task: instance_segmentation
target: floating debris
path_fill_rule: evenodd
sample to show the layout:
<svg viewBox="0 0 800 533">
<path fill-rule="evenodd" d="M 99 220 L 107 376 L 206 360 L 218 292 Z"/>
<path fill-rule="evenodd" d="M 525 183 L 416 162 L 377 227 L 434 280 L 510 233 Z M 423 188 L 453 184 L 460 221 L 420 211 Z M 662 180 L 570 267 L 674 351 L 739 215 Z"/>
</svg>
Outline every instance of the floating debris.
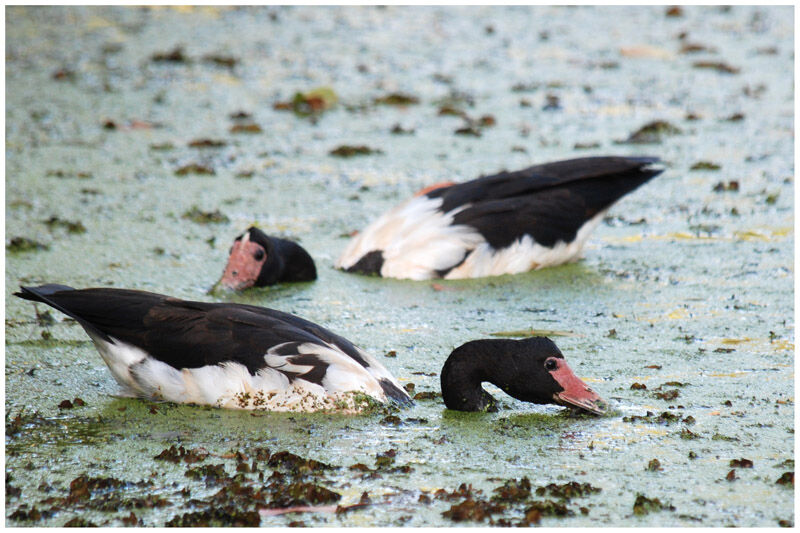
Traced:
<svg viewBox="0 0 800 533">
<path fill-rule="evenodd" d="M 229 218 L 218 210 L 211 212 L 207 212 L 200 210 L 198 206 L 194 206 L 182 215 L 182 218 L 187 219 L 200 224 L 219 223 L 225 223 L 229 222 Z"/>
<path fill-rule="evenodd" d="M 6 250 L 11 253 L 22 253 L 36 251 L 44 251 L 49 250 L 49 246 L 32 239 L 25 237 L 13 237 L 6 246 Z"/>
<path fill-rule="evenodd" d="M 526 477 L 519 479 L 509 479 L 502 485 L 494 489 L 495 494 L 492 498 L 492 500 L 504 502 L 517 502 L 527 500 L 531 495 L 531 485 L 530 480 Z"/>
<path fill-rule="evenodd" d="M 75 234 L 81 234 L 87 231 L 84 225 L 79 221 L 76 222 L 65 220 L 54 215 L 43 222 L 51 231 L 55 228 L 61 228 L 66 229 L 68 233 Z"/>
<path fill-rule="evenodd" d="M 535 492 L 538 496 L 542 496 L 546 494 L 563 499 L 568 500 L 572 498 L 584 497 L 592 494 L 601 492 L 602 489 L 595 487 L 588 483 L 582 483 L 571 481 L 563 484 L 558 484 L 552 483 L 542 487 L 538 487 Z"/>
<path fill-rule="evenodd" d="M 737 74 L 741 71 L 738 67 L 733 67 L 723 62 L 707 61 L 698 61 L 693 63 L 693 68 L 700 69 L 707 69 L 714 70 L 721 73 L 730 74 Z"/>
<path fill-rule="evenodd" d="M 742 112 L 737 112 L 722 120 L 726 122 L 739 122 L 744 120 L 745 116 Z"/>
<path fill-rule="evenodd" d="M 377 154 L 382 154 L 383 152 L 379 149 L 374 149 L 364 145 L 341 145 L 330 151 L 329 155 L 336 157 L 346 158 L 358 156 Z"/>
<path fill-rule="evenodd" d="M 675 507 L 671 505 L 662 503 L 658 498 L 649 498 L 641 494 L 637 494 L 636 499 L 633 505 L 633 513 L 638 516 L 645 515 L 651 512 L 666 510 L 674 511 Z"/>
<path fill-rule="evenodd" d="M 491 515 L 505 511 L 506 506 L 492 503 L 486 500 L 475 500 L 471 498 L 467 498 L 461 503 L 452 505 L 447 511 L 442 512 L 443 516 L 455 522 L 470 521 L 476 521 L 481 522 L 488 518 L 491 520 Z"/>
<path fill-rule="evenodd" d="M 60 81 L 75 81 L 76 77 L 76 73 L 72 70 L 68 68 L 61 68 L 54 72 L 51 76 L 53 80 Z"/>
<path fill-rule="evenodd" d="M 292 111 L 297 115 L 303 117 L 318 115 L 334 107 L 338 101 L 338 97 L 333 89 L 329 87 L 320 87 L 304 93 L 296 92 L 291 101 L 281 102 L 277 102 L 273 105 L 273 109 L 281 111 Z"/>
<path fill-rule="evenodd" d="M 415 129 L 411 128 L 406 129 L 402 127 L 398 122 L 391 128 L 390 132 L 394 135 L 411 135 L 415 134 Z"/>
<path fill-rule="evenodd" d="M 547 94 L 545 98 L 546 100 L 545 104 L 541 110 L 548 111 L 554 111 L 562 109 L 560 102 L 560 98 L 556 95 L 552 94 Z"/>
<path fill-rule="evenodd" d="M 89 172 L 82 171 L 74 172 L 66 171 L 62 170 L 49 170 L 46 174 L 47 177 L 65 178 L 92 179 L 93 175 Z"/>
<path fill-rule="evenodd" d="M 574 515 L 574 512 L 568 508 L 565 504 L 551 500 L 546 500 L 542 501 L 536 501 L 524 511 L 526 518 L 533 512 L 536 512 L 540 516 L 565 517 Z"/>
<path fill-rule="evenodd" d="M 668 401 L 675 399 L 679 396 L 679 392 L 676 388 L 671 390 L 667 390 L 662 392 L 654 392 L 653 395 L 657 398 Z"/>
<path fill-rule="evenodd" d="M 12 520 L 37 522 L 43 519 L 51 517 L 54 513 L 49 511 L 40 511 L 34 506 L 29 509 L 28 504 L 23 503 L 12 513 L 7 517 Z"/>
<path fill-rule="evenodd" d="M 699 435 L 691 431 L 687 428 L 683 428 L 680 433 L 680 438 L 686 440 L 690 440 L 699 439 L 700 437 Z"/>
<path fill-rule="evenodd" d="M 312 473 L 317 471 L 328 470 L 337 468 L 313 459 L 306 459 L 300 456 L 291 453 L 287 451 L 280 451 L 270 456 L 267 464 L 271 467 L 279 467 L 288 470 L 295 475 Z"/>
<path fill-rule="evenodd" d="M 192 141 L 188 144 L 189 147 L 198 148 L 219 148 L 227 146 L 227 142 L 223 140 L 219 140 L 204 138 L 200 139 L 196 139 Z"/>
<path fill-rule="evenodd" d="M 669 6 L 664 14 L 668 17 L 682 17 L 685 15 L 681 6 Z"/>
<path fill-rule="evenodd" d="M 57 406 L 61 409 L 71 409 L 75 407 L 81 407 L 86 405 L 85 401 L 80 398 L 75 398 L 72 401 L 68 400 L 64 400 Z"/>
<path fill-rule="evenodd" d="M 464 126 L 455 130 L 454 134 L 461 135 L 479 137 L 483 136 L 479 128 L 472 124 L 468 124 Z"/>
<path fill-rule="evenodd" d="M 739 182 L 737 180 L 733 180 L 728 182 L 719 182 L 715 184 L 712 190 L 715 192 L 738 192 L 740 188 Z"/>
<path fill-rule="evenodd" d="M 691 166 L 690 169 L 691 170 L 716 171 L 721 169 L 720 165 L 712 162 L 706 161 L 698 161 Z"/>
<path fill-rule="evenodd" d="M 483 128 L 488 127 L 492 127 L 496 125 L 496 120 L 494 116 L 489 114 L 481 116 L 478 120 L 478 126 Z"/>
<path fill-rule="evenodd" d="M 729 466 L 733 467 L 744 468 L 753 468 L 754 464 L 752 460 L 744 458 L 739 459 L 731 459 Z"/>
<path fill-rule="evenodd" d="M 181 46 L 177 46 L 172 50 L 168 52 L 162 52 L 151 55 L 151 61 L 158 63 L 188 63 L 190 59 L 185 55 Z"/>
<path fill-rule="evenodd" d="M 405 106 L 418 104 L 420 100 L 418 97 L 404 93 L 390 93 L 390 94 L 374 99 L 373 102 L 376 105 Z"/>
<path fill-rule="evenodd" d="M 511 91 L 516 93 L 525 92 L 534 92 L 538 90 L 541 86 L 541 84 L 536 82 L 524 83 L 520 82 L 515 84 L 511 87 Z"/>
<path fill-rule="evenodd" d="M 657 120 L 646 124 L 623 141 L 614 141 L 618 144 L 645 144 L 660 143 L 665 136 L 682 134 L 682 130 L 666 121 Z"/>
<path fill-rule="evenodd" d="M 203 465 L 186 470 L 185 476 L 191 479 L 200 480 L 204 481 L 208 485 L 212 485 L 220 483 L 221 480 L 225 480 L 228 477 L 223 464 L 216 464 L 212 465 Z"/>
<path fill-rule="evenodd" d="M 678 53 L 684 54 L 688 54 L 704 52 L 709 53 L 715 53 L 718 51 L 713 47 L 712 47 L 697 43 L 683 43 Z"/>
<path fill-rule="evenodd" d="M 456 116 L 466 118 L 467 116 L 466 112 L 451 105 L 442 105 L 438 110 L 438 116 Z"/>
<path fill-rule="evenodd" d="M 647 411 L 644 416 L 636 415 L 623 417 L 622 421 L 631 423 L 636 422 L 650 422 L 668 425 L 677 422 L 681 422 L 690 423 L 690 416 L 682 420 L 680 412 L 677 414 L 666 411 L 657 416 L 652 411 Z M 691 418 L 691 423 L 693 423 L 695 419 Z"/>
<path fill-rule="evenodd" d="M 215 175 L 215 170 L 211 167 L 197 163 L 190 163 L 179 168 L 173 173 L 177 176 L 185 176 L 190 174 L 201 175 Z"/>
<path fill-rule="evenodd" d="M 237 133 L 251 134 L 255 134 L 262 133 L 262 128 L 258 124 L 254 123 L 247 123 L 243 124 L 235 124 L 229 129 L 230 133 L 239 134 Z"/>
<path fill-rule="evenodd" d="M 598 142 L 594 142 L 580 143 L 580 142 L 574 144 L 573 148 L 577 150 L 586 150 L 591 149 L 598 148 L 602 145 Z"/>
<path fill-rule="evenodd" d="M 175 463 L 183 462 L 190 464 L 203 461 L 208 457 L 209 452 L 203 448 L 190 449 L 188 450 L 181 446 L 177 447 L 174 445 L 169 448 L 165 449 L 158 455 L 153 458 L 156 460 L 160 460 Z"/>
<path fill-rule="evenodd" d="M 648 471 L 658 471 L 663 470 L 660 461 L 656 458 L 654 458 L 649 461 L 647 466 L 646 469 Z"/>
<path fill-rule="evenodd" d="M 218 54 L 210 54 L 203 56 L 203 61 L 218 66 L 227 68 L 232 69 L 238 64 L 239 60 L 234 57 Z"/>
<path fill-rule="evenodd" d="M 168 527 L 256 527 L 260 526 L 261 520 L 259 513 L 255 510 L 251 511 L 241 511 L 232 506 L 211 508 L 203 511 L 185 513 L 174 517 L 164 524 Z"/>
</svg>

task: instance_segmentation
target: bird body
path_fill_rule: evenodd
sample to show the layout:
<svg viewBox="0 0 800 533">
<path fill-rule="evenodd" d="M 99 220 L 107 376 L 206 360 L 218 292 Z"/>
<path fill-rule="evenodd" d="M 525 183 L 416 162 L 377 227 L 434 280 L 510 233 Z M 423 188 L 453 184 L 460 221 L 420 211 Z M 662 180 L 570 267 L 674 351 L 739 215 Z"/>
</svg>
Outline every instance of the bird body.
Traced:
<svg viewBox="0 0 800 533">
<path fill-rule="evenodd" d="M 614 202 L 661 172 L 653 166 L 657 158 L 591 157 L 538 165 L 515 172 L 504 172 L 463 183 L 430 188 L 386 213 L 353 238 L 336 263 L 336 267 L 351 272 L 396 278 L 421 280 L 434 278 L 457 279 L 520 273 L 577 260 L 588 237 Z"/>
<path fill-rule="evenodd" d="M 39 287 L 23 287 L 16 295 L 29 300 L 45 303 L 77 320 L 84 328 L 126 395 L 166 401 L 239 409 L 256 409 L 280 411 L 358 410 L 362 405 L 360 394 L 379 402 L 410 402 L 409 397 L 380 362 L 345 339 L 311 322 L 287 313 L 261 307 L 239 304 L 193 302 L 142 291 L 100 288 L 78 290 L 62 285 L 46 285 Z"/>
</svg>

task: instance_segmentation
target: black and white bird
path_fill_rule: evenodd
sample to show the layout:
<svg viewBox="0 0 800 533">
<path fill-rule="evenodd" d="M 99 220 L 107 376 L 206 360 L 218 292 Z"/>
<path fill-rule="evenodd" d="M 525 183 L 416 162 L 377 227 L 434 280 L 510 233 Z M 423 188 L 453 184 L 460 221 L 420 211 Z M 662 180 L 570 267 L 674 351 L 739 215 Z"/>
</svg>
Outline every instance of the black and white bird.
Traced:
<svg viewBox="0 0 800 533">
<path fill-rule="evenodd" d="M 253 225 L 236 238 L 230 250 L 228 261 L 221 278 L 218 283 L 224 287 L 235 290 L 242 290 L 253 286 L 260 287 L 272 285 L 282 282 L 314 281 L 317 277 L 316 267 L 313 260 L 306 250 L 295 242 L 267 235 Z"/>
<path fill-rule="evenodd" d="M 605 413 L 605 404 L 597 394 L 572 372 L 560 350 L 548 337 L 532 337 L 521 340 L 499 339 L 484 339 L 469 342 L 455 349 L 450 355 L 444 365 L 440 375 L 442 394 L 446 407 L 453 410 L 470 411 L 496 410 L 496 400 L 480 386 L 484 382 L 489 382 L 497 386 L 509 395 L 522 401 L 540 404 L 554 404 L 576 408 L 598 415 Z"/>
<path fill-rule="evenodd" d="M 142 291 L 104 288 L 74 289 L 67 286 L 50 284 L 37 287 L 23 287 L 15 295 L 28 300 L 44 303 L 77 320 L 90 337 L 125 395 L 165 401 L 230 408 L 281 411 L 360 410 L 364 394 L 379 402 L 409 403 L 411 399 L 382 364 L 347 340 L 314 323 L 283 312 L 255 306 L 239 304 L 194 302 Z"/>
<path fill-rule="evenodd" d="M 449 183 L 424 189 L 411 199 L 384 214 L 354 237 L 336 263 L 336 267 L 351 272 L 395 278 L 420 280 L 436 278 L 458 279 L 521 273 L 577 260 L 588 237 L 614 202 L 660 173 L 662 169 L 654 167 L 659 160 L 652 157 L 588 157 L 538 165 L 514 172 L 503 172 L 458 184 Z"/>
</svg>

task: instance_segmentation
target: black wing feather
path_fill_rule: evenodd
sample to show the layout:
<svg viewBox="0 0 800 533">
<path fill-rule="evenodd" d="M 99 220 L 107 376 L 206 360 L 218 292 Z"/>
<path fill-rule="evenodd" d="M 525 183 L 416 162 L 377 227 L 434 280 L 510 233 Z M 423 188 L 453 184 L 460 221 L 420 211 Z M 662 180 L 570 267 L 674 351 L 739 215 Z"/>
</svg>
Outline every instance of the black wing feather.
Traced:
<svg viewBox="0 0 800 533">
<path fill-rule="evenodd" d="M 589 157 L 539 165 L 515 172 L 505 172 L 431 191 L 426 195 L 431 198 L 442 198 L 443 202 L 440 209 L 444 212 L 467 206 L 455 215 L 453 223 L 469 225 L 481 233 L 490 245 L 497 249 L 506 247 L 525 234 L 530 234 L 538 243 L 551 247 L 559 241 L 570 242 L 584 223 L 623 196 L 662 172 L 662 169 L 652 167 L 659 159 L 650 157 Z"/>
<path fill-rule="evenodd" d="M 352 343 L 322 327 L 293 315 L 270 309 L 241 304 L 224 304 L 186 301 L 143 291 L 101 288 L 77 290 L 64 286 L 49 285 L 40 287 L 24 287 L 16 295 L 26 299 L 45 303 L 76 319 L 88 330 L 111 342 L 111 337 L 144 350 L 155 358 L 175 368 L 195 368 L 231 361 L 244 364 L 252 375 L 265 366 L 264 356 L 271 347 L 286 343 L 298 344 L 307 343 L 334 345 L 364 367 L 369 366 Z"/>
</svg>

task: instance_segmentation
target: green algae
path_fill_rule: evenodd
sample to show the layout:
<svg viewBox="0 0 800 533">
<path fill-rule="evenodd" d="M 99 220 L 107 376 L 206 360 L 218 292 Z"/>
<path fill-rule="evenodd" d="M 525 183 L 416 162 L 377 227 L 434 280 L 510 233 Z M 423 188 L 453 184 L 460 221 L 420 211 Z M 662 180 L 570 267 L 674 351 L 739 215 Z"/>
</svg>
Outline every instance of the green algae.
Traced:
<svg viewBox="0 0 800 533">
<path fill-rule="evenodd" d="M 42 241 L 50 217 L 83 223 L 85 234 L 56 225 L 46 249 L 8 250 L 6 264 L 6 402 L 7 526 L 174 525 L 448 526 L 456 523 L 442 514 L 456 505 L 465 525 L 623 526 L 769 526 L 793 523 L 793 127 L 791 24 L 788 8 L 685 6 L 681 17 L 664 18 L 665 8 L 368 8 L 11 8 L 7 12 L 6 244 L 16 235 Z M 340 333 L 372 354 L 397 353 L 381 360 L 404 386 L 413 380 L 416 405 L 404 410 L 375 409 L 362 416 L 242 412 L 114 398 L 119 389 L 80 326 L 54 313 L 55 324 L 38 323 L 33 306 L 10 295 L 19 285 L 48 282 L 135 288 L 206 301 L 234 301 L 291 311 Z M 516 276 L 432 283 L 361 278 L 331 268 L 352 232 L 427 185 L 553 160 L 608 153 L 661 156 L 668 171 L 615 205 L 588 241 L 584 261 Z M 604 418 L 577 416 L 559 407 L 524 404 L 487 385 L 501 405 L 498 413 L 451 413 L 442 406 L 437 373 L 453 347 L 493 332 L 552 334 L 571 365 L 613 407 Z M 255 220 L 267 233 L 299 235 L 319 266 L 318 282 L 235 293 L 205 293 L 220 276 L 231 240 Z M 743 69 L 737 77 L 692 67 L 693 55 L 621 58 L 617 35 L 678 51 L 681 32 L 720 51 L 720 62 Z M 341 103 L 303 120 L 269 106 L 282 96 L 325 83 Z M 73 479 L 120 479 L 120 483 L 76 501 L 97 504 L 63 507 Z M 657 132 L 660 145 L 612 144 L 653 120 L 665 120 L 683 133 Z M 301 504 L 353 509 L 349 512 L 259 513 L 263 506 Z M 419 105 L 359 105 L 410 86 Z M 334 158 L 327 153 L 343 143 L 383 151 L 382 157 Z M 545 489 L 574 483 L 602 490 L 567 500 Z M 179 217 L 195 206 L 200 214 L 223 210 L 226 218 L 208 225 Z M 193 161 L 214 169 L 216 176 L 174 176 L 175 169 Z M 185 475 L 188 470 L 221 463 L 213 483 Z M 489 114 L 495 124 L 473 125 L 481 137 L 454 135 L 456 129 Z M 731 459 L 744 457 L 754 465 L 737 467 L 737 481 L 725 482 Z M 726 174 L 690 170 L 697 161 L 715 161 Z M 60 402 L 80 396 L 87 406 L 59 410 Z M 291 464 L 269 458 L 283 451 L 299 458 Z M 600 29 L 590 42 L 580 36 L 588 26 Z M 642 471 L 656 454 L 662 470 Z M 291 487 L 293 498 L 282 501 L 272 495 Z M 714 341 L 722 338 L 751 339 L 731 346 Z M 650 395 L 679 390 L 671 401 Z M 415 135 L 392 135 L 394 123 Z M 747 95 L 744 83 L 768 89 Z M 174 34 L 198 36 L 177 45 Z M 366 491 L 372 504 L 355 508 Z M 234 58 L 232 66 L 206 57 Z M 747 239 L 723 240 L 745 230 Z"/>
</svg>

